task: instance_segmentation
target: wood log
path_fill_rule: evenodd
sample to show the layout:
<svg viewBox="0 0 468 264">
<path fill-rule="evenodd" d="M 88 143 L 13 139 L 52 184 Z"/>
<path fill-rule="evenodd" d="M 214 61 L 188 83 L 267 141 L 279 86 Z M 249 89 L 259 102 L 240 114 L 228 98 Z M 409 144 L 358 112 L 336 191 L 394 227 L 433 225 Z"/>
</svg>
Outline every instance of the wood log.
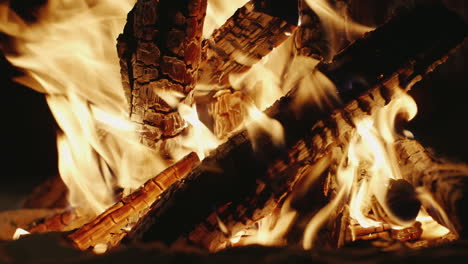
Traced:
<svg viewBox="0 0 468 264">
<path fill-rule="evenodd" d="M 174 108 L 159 95 L 164 92 L 183 97 L 178 99 L 191 106 L 193 99 L 193 89 L 196 81 L 201 52 L 201 39 L 205 13 L 207 4 L 206 0 L 138 0 L 134 7 L 129 13 L 124 31 L 118 38 L 117 48 L 119 57 L 124 90 L 129 104 L 130 118 L 140 125 L 141 142 L 153 148 L 161 148 L 161 140 L 178 136 L 187 125 Z"/>
<path fill-rule="evenodd" d="M 432 196 L 437 205 L 429 201 L 423 202 L 423 204 L 430 215 L 440 224 L 448 228 L 454 233 L 464 238 L 468 237 L 468 214 L 466 208 L 468 196 L 468 165 L 464 164 L 458 164 L 437 158 L 415 140 L 403 139 L 395 143 L 396 150 L 403 156 L 400 163 L 403 178 L 412 184 L 416 187 L 421 187 Z M 440 212 L 438 207 L 444 211 Z"/>
<path fill-rule="evenodd" d="M 42 218 L 46 218 L 57 214 L 62 212 L 64 209 L 21 209 L 17 210 L 5 211 L 0 212 L 0 240 L 11 240 L 17 228 L 21 228 L 26 230 L 28 226 L 31 222 L 36 221 Z"/>
<path fill-rule="evenodd" d="M 64 208 L 68 206 L 68 202 L 67 198 L 68 194 L 68 190 L 65 184 L 59 175 L 55 175 L 47 180 L 43 183 L 36 187 L 32 192 L 25 200 L 23 203 L 23 208 Z"/>
<path fill-rule="evenodd" d="M 304 56 L 316 58 L 318 57 L 323 58 L 328 61 L 333 58 L 332 49 L 331 51 L 332 46 L 337 45 L 336 49 L 340 50 L 345 47 L 345 43 L 349 44 L 349 42 L 346 38 L 347 31 L 339 32 L 339 36 L 334 36 L 337 43 L 329 43 L 332 41 L 331 36 L 334 32 L 336 34 L 338 30 L 334 30 L 326 27 L 321 19 L 308 5 L 305 0 L 299 0 L 299 15 L 301 23 L 294 35 L 296 54 L 300 56 Z M 340 9 L 344 11 L 344 7 L 349 5 L 350 0 L 329 0 L 328 2 L 332 8 Z M 344 23 L 348 22 L 346 18 L 343 18 L 343 28 L 347 28 Z M 337 14 L 344 15 L 337 11 Z"/>
<path fill-rule="evenodd" d="M 214 31 L 212 35 L 209 39 L 203 41 L 203 53 L 199 71 L 198 79 L 199 83 L 206 84 L 216 84 L 222 86 L 228 86 L 229 82 L 228 78 L 230 74 L 246 72 L 252 65 L 256 63 L 284 41 L 295 31 L 298 20 L 297 9 L 297 5 L 296 1 L 284 1 L 280 2 L 271 0 L 252 0 L 236 11 L 234 15 L 226 21 L 224 25 Z"/>
<path fill-rule="evenodd" d="M 394 87 L 404 86 L 421 79 L 421 76 L 431 71 L 445 60 L 448 53 L 463 41 L 466 35 L 466 24 L 457 16 L 440 5 L 423 5 L 409 10 L 403 10 L 391 21 L 357 41 L 337 56 L 331 64 L 322 63 L 317 67 L 335 82 L 343 103 L 347 104 L 344 110 L 322 109 L 313 104 L 303 106 L 298 110 L 293 105 L 296 89 L 291 92 L 268 109 L 266 113 L 280 122 L 284 128 L 286 137 L 283 147 L 275 147 L 267 135 L 257 135 L 255 151 L 246 131 L 236 134 L 226 143 L 222 145 L 208 157 L 182 181 L 170 187 L 152 207 L 146 217 L 142 218 L 130 234 L 129 240 L 139 239 L 145 241 L 157 240 L 170 244 L 180 240 L 188 240 L 193 243 L 209 248 L 227 239 L 226 229 L 232 234 L 268 214 L 290 189 L 299 178 L 301 169 L 307 164 L 314 164 L 336 142 L 346 142 L 347 133 L 340 133 L 354 126 L 350 117 L 368 114 L 374 106 L 381 107 L 388 103 L 394 96 Z M 354 101 L 357 96 L 372 88 L 371 92 Z M 331 114 L 331 122 L 318 122 Z M 434 17 L 440 18 L 435 22 Z"/>
<path fill-rule="evenodd" d="M 59 232 L 64 232 L 72 230 L 78 228 L 92 220 L 95 215 L 81 212 L 71 209 L 72 210 L 67 210 L 46 218 L 40 219 L 37 221 L 30 223 L 27 229 L 28 232 L 33 233 Z"/>
<path fill-rule="evenodd" d="M 109 208 L 93 220 L 72 233 L 68 237 L 78 249 L 84 250 L 99 244 L 104 244 L 110 247 L 114 246 L 127 234 L 126 230 L 132 227 L 132 226 L 137 219 L 146 213 L 150 205 L 156 201 L 161 193 L 171 185 L 176 182 L 182 179 L 199 163 L 199 159 L 196 153 L 192 152 L 159 174 L 155 177 L 150 179 L 138 189 Z"/>
<path fill-rule="evenodd" d="M 208 105 L 208 112 L 212 118 L 213 126 L 213 132 L 217 138 L 224 140 L 231 136 L 233 132 L 240 127 L 248 116 L 247 109 L 247 102 L 252 100 L 241 91 L 233 91 L 229 89 L 226 89 L 219 92 L 214 96 L 212 101 Z"/>
</svg>

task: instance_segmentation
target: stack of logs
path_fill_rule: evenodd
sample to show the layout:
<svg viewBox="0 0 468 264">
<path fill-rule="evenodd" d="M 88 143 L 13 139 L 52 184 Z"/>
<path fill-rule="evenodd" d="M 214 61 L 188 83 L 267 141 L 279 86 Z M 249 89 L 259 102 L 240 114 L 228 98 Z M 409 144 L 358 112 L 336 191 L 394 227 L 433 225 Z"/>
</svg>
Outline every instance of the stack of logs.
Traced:
<svg viewBox="0 0 468 264">
<path fill-rule="evenodd" d="M 446 59 L 448 54 L 464 41 L 467 32 L 465 23 L 454 13 L 437 4 L 420 5 L 399 11 L 390 21 L 356 41 L 334 57 L 330 63 L 322 61 L 311 74 L 320 71 L 335 83 L 342 103 L 320 108 L 314 103 L 306 103 L 299 109 L 293 105 L 298 92 L 295 88 L 264 112 L 269 116 L 279 121 L 285 129 L 285 143 L 281 146 L 274 145 L 268 135 L 258 135 L 255 140 L 256 149 L 244 129 L 230 136 L 231 131 L 241 123 L 245 112 L 242 102 L 245 95 L 230 88 L 229 74 L 244 72 L 291 36 L 295 38 L 297 54 L 317 58 L 325 53 L 321 40 L 323 33 L 318 19 L 311 19 L 312 11 L 305 8 L 303 1 L 251 0 L 242 7 L 206 40 L 201 39 L 207 0 L 139 0 L 130 13 L 123 33 L 119 36 L 117 45 L 123 82 L 131 119 L 140 125 L 141 142 L 166 154 L 170 141 L 182 133 L 187 126 L 175 107 L 166 103 L 158 94 L 166 92 L 177 92 L 179 102 L 191 105 L 194 101 L 194 88 L 196 83 L 214 85 L 228 92 L 214 97 L 210 107 L 217 136 L 230 138 L 200 163 L 195 154 L 190 154 L 91 221 L 66 237 L 77 247 L 84 250 L 102 243 L 112 247 L 122 241 L 160 241 L 167 244 L 186 243 L 214 251 L 226 243 L 232 235 L 248 227 L 274 211 L 297 184 L 317 165 L 327 160 L 328 166 L 304 197 L 308 199 L 307 207 L 303 202 L 292 203 L 293 208 L 304 214 L 296 223 L 299 227 L 336 196 L 336 180 L 333 171 L 355 128 L 354 119 L 371 114 L 399 96 L 398 88 L 409 88 Z M 436 211 L 426 208 L 433 218 L 460 237 L 468 236 L 468 218 L 463 206 L 468 190 L 468 167 L 463 165 L 457 166 L 437 160 L 415 141 L 403 137 L 395 143 L 404 179 L 415 187 L 425 187 L 449 216 L 450 222 Z M 339 208 L 325 225 L 329 232 L 319 237 L 326 246 L 335 247 L 343 245 L 344 221 L 348 224 L 344 207 Z M 47 231 L 47 220 L 29 231 Z M 287 240 L 292 244 L 300 243 L 300 238 L 291 235 Z M 297 25 L 300 16 L 308 16 L 307 23 Z M 368 231 L 372 233 L 387 230 L 384 225 L 381 230 Z"/>
</svg>

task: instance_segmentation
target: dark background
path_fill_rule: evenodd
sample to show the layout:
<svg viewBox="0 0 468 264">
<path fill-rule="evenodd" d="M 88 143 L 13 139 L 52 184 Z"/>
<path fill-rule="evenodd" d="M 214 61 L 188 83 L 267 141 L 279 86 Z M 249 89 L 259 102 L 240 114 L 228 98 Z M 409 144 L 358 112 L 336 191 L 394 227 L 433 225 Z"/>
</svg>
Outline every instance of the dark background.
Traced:
<svg viewBox="0 0 468 264">
<path fill-rule="evenodd" d="M 2 165 L 0 184 L 0 210 L 19 207 L 20 198 L 31 192 L 34 186 L 38 185 L 47 178 L 57 174 L 57 156 L 55 138 L 57 127 L 45 101 L 44 95 L 12 82 L 11 77 L 22 73 L 15 69 L 0 55 L 0 86 L 4 92 L 3 96 L 5 104 L 2 116 L 7 118 L 2 123 L 2 130 L 7 133 L 2 138 L 4 144 L 2 150 Z M 465 91 L 468 87 L 468 44 L 466 43 L 454 54 L 450 56 L 449 60 L 420 82 L 410 92 L 418 103 L 419 112 L 416 118 L 407 126 L 425 146 L 430 147 L 436 152 L 445 157 L 459 161 L 468 162 L 467 117 L 466 119 L 468 101 Z M 384 22 L 396 6 L 415 1 L 395 0 L 350 0 L 352 4 L 351 13 L 356 20 L 364 24 L 376 26 Z M 11 6 L 28 21 L 35 22 L 34 9 L 47 1 L 45 0 L 15 0 Z M 466 5 L 466 0 L 444 0 L 445 4 L 464 17 L 468 22 L 468 11 Z M 8 37 L 0 34 L 0 48 L 9 51 L 8 44 Z"/>
</svg>

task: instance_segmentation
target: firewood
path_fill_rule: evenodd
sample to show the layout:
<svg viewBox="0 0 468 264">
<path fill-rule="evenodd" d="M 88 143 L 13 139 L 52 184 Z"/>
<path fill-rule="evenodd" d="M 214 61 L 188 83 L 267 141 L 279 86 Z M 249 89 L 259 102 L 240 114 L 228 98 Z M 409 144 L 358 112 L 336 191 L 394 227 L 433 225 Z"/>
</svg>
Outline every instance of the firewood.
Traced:
<svg viewBox="0 0 468 264">
<path fill-rule="evenodd" d="M 31 194 L 27 197 L 23 203 L 23 208 L 64 208 L 68 206 L 67 196 L 68 194 L 68 190 L 65 184 L 59 175 L 55 175 L 36 187 L 34 189 Z"/>
<path fill-rule="evenodd" d="M 437 210 L 437 206 L 427 201 L 422 203 L 430 215 L 439 223 L 450 229 L 454 233 L 465 238 L 468 236 L 468 215 L 466 209 L 466 203 L 468 195 L 468 165 L 464 164 L 457 164 L 452 162 L 448 162 L 436 157 L 415 140 L 403 139 L 394 144 L 403 157 L 400 164 L 403 178 L 405 179 L 416 187 L 421 187 L 431 195 L 434 200 L 443 210 L 442 214 Z M 444 217 L 443 212 L 448 217 L 449 221 Z"/>
<path fill-rule="evenodd" d="M 286 40 L 296 29 L 298 20 L 296 0 L 290 1 L 258 0 L 251 0 L 241 8 L 219 28 L 215 30 L 209 39 L 203 41 L 203 55 L 198 77 L 199 82 L 203 84 L 217 84 L 223 86 L 228 85 L 229 81 L 228 78 L 230 74 L 247 72 L 251 66 L 257 62 Z"/>
<path fill-rule="evenodd" d="M 31 233 L 61 232 L 69 231 L 78 228 L 83 225 L 90 221 L 93 217 L 93 215 L 80 212 L 76 210 L 72 209 L 71 210 L 67 210 L 46 218 L 30 223 L 29 228 L 26 230 Z"/>
<path fill-rule="evenodd" d="M 232 133 L 234 131 L 242 125 L 248 115 L 247 105 L 246 101 L 250 101 L 247 95 L 240 91 L 233 91 L 228 88 L 217 93 L 208 105 L 208 112 L 212 118 L 213 126 L 213 132 L 217 138 L 224 140 L 228 138 Z"/>
<path fill-rule="evenodd" d="M 186 124 L 174 107 L 160 96 L 162 92 L 169 93 L 185 103 L 191 105 L 193 100 L 193 89 L 197 78 L 197 74 L 201 53 L 201 38 L 207 2 L 206 0 L 138 0 L 134 7 L 129 13 L 124 31 L 118 38 L 117 50 L 120 60 L 121 72 L 125 94 L 128 100 L 131 119 L 140 125 L 141 142 L 151 147 L 159 148 L 162 140 L 176 136 L 184 130 Z"/>
<path fill-rule="evenodd" d="M 296 51 L 297 54 L 301 56 L 308 56 L 313 57 L 315 56 L 322 57 L 329 53 L 329 47 L 326 40 L 326 33 L 323 27 L 317 14 L 313 12 L 311 8 L 307 4 L 304 0 L 299 0 L 299 13 L 301 24 L 297 31 L 295 32 L 294 36 Z"/>
<path fill-rule="evenodd" d="M 334 38 L 340 38 L 332 40 L 331 35 L 337 32 L 332 32 L 332 29 L 326 27 L 321 19 L 308 5 L 305 0 L 299 0 L 299 15 L 301 24 L 294 35 L 295 46 L 297 55 L 311 57 L 315 58 L 320 57 L 328 61 L 333 58 L 332 46 L 336 46 L 335 49 L 340 50 L 345 44 L 350 42 L 346 38 L 347 31 L 339 32 L 339 36 L 334 36 Z M 324 2 L 329 3 L 332 8 L 342 9 L 346 6 L 350 5 L 351 0 L 329 0 Z M 342 27 L 346 28 L 344 23 L 348 23 L 347 19 L 343 18 L 343 23 Z M 337 14 L 342 15 L 338 11 Z M 335 43 L 330 43 L 334 41 Z"/>
<path fill-rule="evenodd" d="M 182 181 L 170 187 L 152 207 L 150 212 L 140 220 L 129 236 L 130 240 L 139 239 L 145 241 L 157 240 L 170 244 L 177 241 L 186 240 L 210 249 L 233 234 L 268 214 L 289 191 L 300 176 L 301 168 L 308 164 L 315 164 L 337 142 L 345 142 L 349 134 L 341 131 L 351 131 L 354 125 L 350 118 L 368 114 L 375 107 L 383 107 L 395 96 L 393 88 L 407 85 L 421 79 L 423 75 L 431 71 L 445 60 L 448 53 L 463 41 L 466 35 L 466 28 L 464 23 L 458 16 L 439 5 L 423 5 L 413 9 L 401 11 L 397 16 L 386 24 L 357 41 L 341 53 L 330 64 L 322 63 L 317 67 L 336 83 L 345 107 L 334 112 L 332 108 L 321 109 L 313 104 L 303 106 L 298 110 L 293 104 L 296 90 L 292 91 L 267 110 L 267 114 L 280 122 L 284 127 L 286 138 L 283 146 L 276 147 L 271 141 L 268 135 L 257 135 L 255 150 L 245 131 L 239 132 L 222 145 L 208 157 Z M 358 95 L 372 88 L 370 92 L 353 101 Z M 329 121 L 317 122 L 326 119 L 331 114 Z"/>
<path fill-rule="evenodd" d="M 26 230 L 28 226 L 31 222 L 40 220 L 42 218 L 47 218 L 62 212 L 64 209 L 21 209 L 17 210 L 4 211 L 0 212 L 0 240 L 11 240 L 17 228 L 21 228 Z"/>
<path fill-rule="evenodd" d="M 198 156 L 192 152 L 153 178 L 149 180 L 141 187 L 131 194 L 109 208 L 93 220 L 80 228 L 68 236 L 77 248 L 84 250 L 90 247 L 99 244 L 104 244 L 110 247 L 116 245 L 126 234 L 125 229 L 131 226 L 138 218 L 146 213 L 150 205 L 156 201 L 161 193 L 171 185 L 176 182 L 184 178 L 199 162 Z"/>
</svg>

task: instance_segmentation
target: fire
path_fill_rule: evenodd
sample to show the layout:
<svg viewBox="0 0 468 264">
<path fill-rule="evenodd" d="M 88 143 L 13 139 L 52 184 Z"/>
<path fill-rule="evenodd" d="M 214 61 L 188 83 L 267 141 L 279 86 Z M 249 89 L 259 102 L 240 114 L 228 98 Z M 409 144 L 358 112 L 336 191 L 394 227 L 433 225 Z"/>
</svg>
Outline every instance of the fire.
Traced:
<svg viewBox="0 0 468 264">
<path fill-rule="evenodd" d="M 347 13 L 346 6 L 344 5 L 336 7 L 332 7 L 326 0 L 306 0 L 306 2 L 309 6 L 320 18 L 326 32 L 330 50 L 330 54 L 323 54 L 328 58 L 332 58 L 343 46 L 343 40 L 352 41 L 367 32 L 373 29 L 373 28 L 356 23 L 352 21 Z M 345 33 L 345 40 L 341 37 Z"/>
<path fill-rule="evenodd" d="M 209 38 L 214 30 L 223 24 L 238 8 L 242 6 L 250 0 L 232 0 L 228 1 L 222 0 L 208 0 L 207 12 L 204 25 L 203 34 L 203 38 Z"/>
<path fill-rule="evenodd" d="M 29 232 L 21 228 L 17 228 L 15 231 L 15 232 L 12 237 L 13 240 L 17 240 L 22 236 L 30 234 Z"/>
<path fill-rule="evenodd" d="M 169 165 L 154 151 L 140 144 L 135 124 L 129 120 L 126 99 L 123 92 L 116 48 L 116 38 L 121 32 L 126 21 L 127 14 L 135 2 L 134 0 L 107 0 L 90 3 L 85 0 L 72 1 L 62 0 L 52 0 L 40 10 L 38 22 L 33 24 L 27 24 L 4 3 L 0 4 L 1 20 L 0 30 L 14 39 L 16 54 L 6 54 L 7 59 L 15 66 L 25 71 L 26 75 L 15 80 L 47 95 L 47 102 L 61 130 L 58 136 L 59 168 L 60 174 L 70 191 L 69 200 L 71 206 L 79 209 L 86 214 L 98 214 L 114 203 L 119 189 L 134 189 Z M 188 133 L 191 137 L 178 141 L 173 150 L 175 157 L 180 157 L 193 150 L 204 155 L 220 143 L 211 137 L 211 143 L 206 143 L 207 138 L 192 140 L 207 132 L 192 109 L 188 110 L 183 104 L 179 109 L 193 126 Z M 158 91 L 158 95 L 172 105 L 176 106 L 179 96 Z"/>
<path fill-rule="evenodd" d="M 217 147 L 221 142 L 199 119 L 195 104 L 193 107 L 183 104 L 178 105 L 178 110 L 184 120 L 188 122 L 192 127 L 186 135 L 182 135 L 180 141 L 181 145 L 188 149 L 197 153 L 199 158 L 203 159 L 209 152 Z M 186 155 L 186 151 L 181 151 L 180 158 Z"/>
<path fill-rule="evenodd" d="M 119 189 L 135 189 L 169 164 L 158 153 L 140 144 L 136 125 L 129 120 L 128 106 L 123 91 L 115 45 L 116 36 L 121 32 L 128 12 L 135 0 L 106 0 L 91 4 L 84 0 L 50 0 L 48 5 L 40 13 L 40 22 L 28 26 L 4 4 L 0 4 L 1 21 L 0 30 L 14 38 L 17 54 L 7 54 L 7 59 L 15 66 L 28 72 L 16 81 L 47 94 L 47 101 L 61 130 L 58 136 L 59 166 L 60 174 L 70 191 L 70 206 L 97 215 L 114 203 Z M 315 214 L 304 228 L 302 246 L 306 249 L 312 248 L 319 230 L 338 206 L 349 205 L 349 216 L 365 228 L 388 224 L 395 229 L 410 226 L 415 221 L 402 219 L 393 213 L 386 199 L 391 180 L 402 179 L 393 144 L 400 135 L 395 132 L 395 121 L 399 116 L 411 121 L 418 111 L 414 100 L 402 90 L 397 90 L 398 97 L 368 117 L 353 120 L 356 127 L 340 160 L 335 175 L 339 188 L 333 200 Z M 304 57 L 294 57 L 291 53 L 293 44 L 291 38 L 254 65 L 245 73 L 229 76 L 231 88 L 245 93 L 252 100 L 245 103 L 248 112 L 243 125 L 256 148 L 255 136 L 260 133 L 269 133 L 273 144 L 280 146 L 284 144 L 284 129 L 280 122 L 267 116 L 263 111 L 293 87 L 299 87 L 296 108 L 311 102 L 323 107 L 339 102 L 335 86 L 327 77 L 316 69 L 317 60 Z M 171 155 L 177 159 L 194 150 L 201 159 L 222 143 L 199 119 L 196 107 L 180 103 L 181 94 L 156 91 L 161 98 L 176 109 L 189 126 L 183 135 L 175 139 Z M 300 213 L 291 207 L 291 196 L 278 211 L 256 223 L 256 227 L 234 234 L 230 241 L 233 245 L 257 243 L 265 245 L 278 245 L 286 243 L 284 237 Z M 348 42 L 372 29 L 350 21 L 343 10 L 335 10 L 324 0 L 307 0 L 308 5 L 320 16 L 329 35 L 332 57 L 342 46 L 338 33 L 346 33 Z M 207 37 L 247 0 L 225 1 L 211 0 L 203 33 Z M 439 226 L 422 210 L 416 219 L 427 229 L 434 228 L 434 232 L 425 232 L 424 237 L 444 236 L 449 230 Z M 307 187 L 330 167 L 331 160 L 327 158 L 315 165 L 307 180 Z M 94 249 L 99 253 L 107 251 L 107 245 L 99 245 Z M 382 208 L 385 217 L 372 210 L 377 205 Z M 18 229 L 13 238 L 18 239 L 26 231 Z M 424 200 L 424 191 L 418 190 L 420 199 Z M 242 54 L 237 54 L 236 59 L 245 59 Z M 215 90 L 219 88 L 214 86 L 208 90 Z M 208 87 L 196 87 L 200 90 Z"/>
</svg>

